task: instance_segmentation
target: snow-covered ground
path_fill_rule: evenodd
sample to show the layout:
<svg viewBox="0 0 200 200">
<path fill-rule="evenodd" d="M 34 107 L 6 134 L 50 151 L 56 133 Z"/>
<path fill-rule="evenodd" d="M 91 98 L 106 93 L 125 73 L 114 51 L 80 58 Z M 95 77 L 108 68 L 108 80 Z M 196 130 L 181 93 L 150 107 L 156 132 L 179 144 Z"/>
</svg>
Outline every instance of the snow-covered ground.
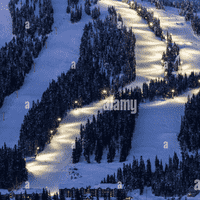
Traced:
<svg viewBox="0 0 200 200">
<path fill-rule="evenodd" d="M 9 40 L 10 42 L 13 36 L 12 33 L 12 21 L 8 6 L 8 4 L 10 0 L 1 0 L 0 3 L 0 48 L 5 45 L 5 42 L 7 42 L 8 44 Z"/>
<path fill-rule="evenodd" d="M 1 112 L 5 111 L 5 121 L 0 121 L 1 133 L 1 145 L 5 142 L 12 147 L 16 144 L 19 137 L 19 132 L 24 116 L 27 112 L 25 108 L 25 101 L 31 102 L 41 98 L 42 94 L 46 89 L 50 81 L 68 70 L 72 61 L 77 61 L 80 41 L 82 35 L 84 24 L 93 20 L 83 12 L 83 17 L 80 22 L 73 24 L 69 23 L 69 15 L 66 14 L 66 0 L 52 0 L 54 11 L 54 18 L 55 22 L 53 28 L 57 27 L 57 36 L 55 30 L 49 37 L 47 41 L 47 48 L 43 49 L 39 56 L 35 61 L 36 65 L 36 72 L 31 71 L 27 76 L 24 84 L 18 92 L 18 100 L 15 93 L 6 98 L 3 106 Z M 27 159 L 27 168 L 29 171 L 29 180 L 31 188 L 38 187 L 47 187 L 53 193 L 58 191 L 59 186 L 70 188 L 74 186 L 79 187 L 99 184 L 101 180 L 109 174 L 117 173 L 117 168 L 122 167 L 123 163 L 119 163 L 119 157 L 118 152 L 113 163 L 106 163 L 107 150 L 105 151 L 101 165 L 94 162 L 94 154 L 91 158 L 91 163 L 87 164 L 82 157 L 80 162 L 75 165 L 71 163 L 72 145 L 76 136 L 79 136 L 80 124 L 86 122 L 87 118 L 92 118 L 108 99 L 73 111 L 70 111 L 62 121 L 57 131 L 58 134 L 54 136 L 50 144 L 34 159 Z M 125 163 L 131 163 L 134 155 L 138 160 L 142 155 L 144 160 L 151 159 L 152 167 L 154 171 L 154 163 L 156 154 L 163 162 L 163 167 L 165 162 L 168 162 L 169 155 L 172 157 L 175 151 L 181 159 L 179 146 L 177 140 L 177 134 L 180 128 L 181 116 L 184 112 L 184 105 L 187 101 L 187 96 L 198 92 L 198 89 L 188 91 L 182 95 L 173 99 L 155 101 L 141 104 L 132 143 L 132 150 Z M 162 53 L 167 45 L 153 34 L 148 27 L 146 22 L 138 16 L 134 10 L 129 9 L 128 5 L 119 1 L 109 0 L 102 0 L 98 3 L 101 13 L 101 19 L 104 19 L 107 14 L 107 7 L 113 5 L 121 15 L 126 25 L 132 27 L 137 39 L 136 44 L 137 80 L 127 87 L 141 86 L 145 80 L 153 79 L 158 77 L 162 78 L 164 71 L 160 64 Z M 185 23 L 183 18 L 179 16 L 176 9 L 166 7 L 166 11 L 160 10 L 155 11 L 157 15 L 161 16 L 161 25 L 166 31 L 168 26 L 169 32 L 173 34 L 173 39 L 181 48 L 180 54 L 183 61 L 182 71 L 189 73 L 194 70 L 199 71 L 198 63 L 200 59 L 199 55 L 200 40 L 194 35 L 189 22 Z M 156 9 L 150 3 L 143 2 L 144 5 Z M 164 149 L 164 141 L 168 141 L 168 149 Z M 73 171 L 76 171 L 76 179 L 70 177 L 75 177 Z M 168 9 L 171 17 L 167 17 Z M 175 25 L 175 23 L 179 23 L 184 25 Z M 75 166 L 78 170 L 72 170 Z"/>
<path fill-rule="evenodd" d="M 145 199 L 152 200 L 162 200 L 166 199 L 162 197 L 156 196 L 153 194 L 152 195 L 151 187 L 144 187 L 143 195 L 140 195 L 140 193 L 139 189 L 133 190 L 132 192 L 128 192 L 127 196 L 129 196 L 133 197 L 134 200 L 147 200 Z M 181 198 L 181 200 L 185 200 L 186 196 L 188 200 L 199 200 L 200 196 L 200 194 L 196 195 L 198 196 L 192 197 L 187 197 L 186 195 Z M 179 198 L 177 197 L 175 197 L 176 200 Z M 170 198 L 165 198 L 167 199 L 172 199 Z"/>
<path fill-rule="evenodd" d="M 69 21 L 69 15 L 66 14 L 66 6 L 60 6 L 68 4 L 63 0 L 58 1 L 54 0 L 53 3 L 54 13 L 54 17 L 55 23 L 53 24 L 53 28 L 54 32 L 52 32 L 47 40 L 47 49 L 44 47 L 35 61 L 35 73 L 33 67 L 31 71 L 27 74 L 23 85 L 18 92 L 18 99 L 16 92 L 5 98 L 4 103 L 0 111 L 1 118 L 0 123 L 1 130 L 0 133 L 1 140 L 0 141 L 0 145 L 1 147 L 5 141 L 8 147 L 12 147 L 18 143 L 20 128 L 23 121 L 24 117 L 28 111 L 25 107 L 25 103 L 26 101 L 30 102 L 30 108 L 32 105 L 32 100 L 37 101 L 37 99 L 41 99 L 42 94 L 47 88 L 52 79 L 57 80 L 57 76 L 61 75 L 62 72 L 67 72 L 69 69 L 72 61 L 77 62 L 78 58 L 80 41 L 83 31 L 84 24 L 88 21 L 90 17 L 83 16 L 85 22 L 82 21 L 77 24 L 71 24 Z M 3 121 L 3 115 L 4 111 L 5 113 L 4 117 L 5 121 Z M 56 34 L 55 27 L 57 28 L 57 36 Z"/>
</svg>

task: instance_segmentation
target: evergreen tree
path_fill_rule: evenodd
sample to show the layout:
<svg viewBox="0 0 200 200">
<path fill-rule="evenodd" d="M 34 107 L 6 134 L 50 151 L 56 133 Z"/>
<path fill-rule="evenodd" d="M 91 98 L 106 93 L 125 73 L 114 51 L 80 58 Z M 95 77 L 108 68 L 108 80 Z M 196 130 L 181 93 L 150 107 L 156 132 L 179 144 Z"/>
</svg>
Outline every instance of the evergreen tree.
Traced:
<svg viewBox="0 0 200 200">
<path fill-rule="evenodd" d="M 147 186 L 148 188 L 151 184 L 152 177 L 151 164 L 150 159 L 148 159 L 147 162 L 147 166 L 146 179 Z"/>
<path fill-rule="evenodd" d="M 117 173 L 117 180 L 122 182 L 123 178 L 122 172 L 121 168 L 118 168 Z"/>
</svg>

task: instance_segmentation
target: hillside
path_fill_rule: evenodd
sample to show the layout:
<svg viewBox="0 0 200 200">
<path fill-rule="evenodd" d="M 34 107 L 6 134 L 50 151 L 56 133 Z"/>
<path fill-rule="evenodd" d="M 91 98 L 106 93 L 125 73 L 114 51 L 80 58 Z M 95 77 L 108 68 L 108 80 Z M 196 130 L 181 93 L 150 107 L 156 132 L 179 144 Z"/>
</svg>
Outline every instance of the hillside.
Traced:
<svg viewBox="0 0 200 200">
<path fill-rule="evenodd" d="M 54 11 L 54 32 L 52 32 L 47 40 L 47 50 L 45 47 L 35 61 L 36 73 L 32 70 L 27 76 L 24 84 L 18 92 L 18 99 L 15 93 L 6 98 L 1 111 L 5 113 L 5 121 L 0 121 L 2 145 L 5 141 L 7 145 L 12 147 L 17 144 L 21 124 L 27 111 L 25 108 L 25 101 L 36 101 L 41 98 L 42 94 L 46 89 L 52 79 L 56 80 L 58 75 L 69 70 L 70 65 L 72 61 L 76 62 L 78 58 L 80 41 L 85 23 L 92 21 L 91 17 L 84 13 L 80 22 L 73 24 L 69 21 L 70 16 L 66 14 L 66 8 L 67 4 L 65 0 L 52 0 Z M 105 101 L 96 102 L 82 108 L 68 112 L 66 117 L 62 121 L 57 131 L 51 142 L 36 158 L 27 158 L 27 168 L 29 172 L 29 181 L 31 187 L 47 187 L 52 193 L 57 192 L 60 187 L 84 187 L 90 185 L 97 185 L 108 174 L 112 174 L 124 163 L 118 163 L 119 155 L 117 154 L 113 163 L 107 163 L 105 150 L 101 164 L 94 163 L 94 157 L 91 157 L 91 163 L 87 164 L 83 157 L 79 163 L 75 165 L 71 163 L 72 147 L 75 137 L 79 136 L 80 124 L 86 123 L 87 119 L 92 119 L 93 114 L 96 115 L 98 110 L 102 109 L 103 105 L 108 99 L 103 100 Z M 140 112 L 136 122 L 136 126 L 135 135 L 132 142 L 132 150 L 125 163 L 131 163 L 134 155 L 138 160 L 142 154 L 145 162 L 149 157 L 154 164 L 156 154 L 163 161 L 163 165 L 168 162 L 169 154 L 172 158 L 175 150 L 180 160 L 181 158 L 180 150 L 177 139 L 177 134 L 180 129 L 181 116 L 184 114 L 184 105 L 187 101 L 187 96 L 198 93 L 198 89 L 189 90 L 182 95 L 168 100 L 158 99 L 152 102 L 142 103 L 140 106 Z M 100 7 L 101 12 L 100 19 L 104 19 L 107 14 L 107 7 L 113 5 L 121 15 L 125 23 L 128 27 L 132 27 L 136 37 L 136 51 L 137 77 L 135 81 L 126 87 L 129 88 L 138 86 L 142 87 L 142 83 L 151 79 L 162 78 L 164 71 L 160 63 L 162 53 L 166 48 L 166 44 L 154 35 L 154 34 L 148 27 L 147 23 L 133 10 L 131 10 L 127 4 L 113 0 L 102 0 L 96 5 Z M 194 34 L 189 22 L 185 22 L 184 18 L 178 15 L 177 9 L 168 7 L 164 10 L 157 10 L 150 3 L 137 1 L 143 5 L 154 10 L 156 15 L 160 18 L 161 26 L 164 30 L 166 35 L 167 30 L 173 34 L 173 40 L 181 47 L 180 54 L 183 63 L 182 68 L 177 72 L 189 74 L 192 71 L 199 72 L 200 50 L 200 39 Z M 168 141 L 169 149 L 163 149 L 164 141 Z M 141 197 L 136 195 L 138 200 L 145 198 L 145 193 Z M 148 190 L 149 194 L 149 199 L 153 198 Z M 78 169 L 75 174 L 73 167 Z M 56 35 L 55 26 L 58 30 Z M 152 170 L 155 170 L 153 163 Z"/>
</svg>

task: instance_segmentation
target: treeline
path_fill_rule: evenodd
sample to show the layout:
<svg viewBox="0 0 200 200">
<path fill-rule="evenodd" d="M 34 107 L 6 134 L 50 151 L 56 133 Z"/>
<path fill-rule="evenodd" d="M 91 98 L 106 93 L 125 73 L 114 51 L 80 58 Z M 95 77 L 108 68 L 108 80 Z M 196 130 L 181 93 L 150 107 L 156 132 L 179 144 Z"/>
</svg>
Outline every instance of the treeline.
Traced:
<svg viewBox="0 0 200 200">
<path fill-rule="evenodd" d="M 194 32 L 196 34 L 199 36 L 200 34 L 200 19 L 197 15 L 197 12 L 195 15 L 195 11 L 196 7 L 195 9 L 194 4 L 191 3 L 193 2 L 188 2 L 186 6 L 182 6 L 181 9 L 180 13 L 178 13 L 182 16 L 185 16 L 185 20 L 187 21 L 191 21 L 191 25 Z"/>
<path fill-rule="evenodd" d="M 183 1 L 178 0 L 180 1 L 168 0 L 144 0 L 142 1 L 146 1 L 150 2 L 155 5 L 157 9 L 165 9 L 165 6 L 173 7 L 178 9 L 182 9 L 184 10 L 189 4 L 193 4 L 194 8 L 194 11 L 195 13 L 199 11 L 200 10 L 200 6 L 199 1 L 192 1 L 186 0 L 188 1 L 181 0 Z"/>
<path fill-rule="evenodd" d="M 75 140 L 75 147 L 72 153 L 73 163 L 79 162 L 82 150 L 86 161 L 90 164 L 90 156 L 95 154 L 95 162 L 100 163 L 102 158 L 104 149 L 109 149 L 107 156 L 107 162 L 113 162 L 117 149 L 120 153 L 120 157 L 119 162 L 124 162 L 129 154 L 131 147 L 132 140 L 135 127 L 135 119 L 137 115 L 131 114 L 131 110 L 128 110 L 128 107 L 126 105 L 126 111 L 123 110 L 123 104 L 120 104 L 117 111 L 115 110 L 103 111 L 102 115 L 99 110 L 96 118 L 93 114 L 93 119 L 90 123 L 89 119 L 84 127 L 81 123 L 80 132 L 80 138 Z M 138 112 L 139 105 L 141 98 L 141 90 L 137 88 L 130 91 L 128 90 L 120 95 L 116 94 L 114 99 L 119 101 L 125 99 L 125 105 L 129 101 L 129 106 L 131 106 L 130 100 L 136 100 L 136 104 L 134 106 L 132 102 L 132 108 L 137 114 Z"/>
<path fill-rule="evenodd" d="M 29 72 L 33 63 L 33 58 L 37 58 L 42 48 L 45 44 L 47 38 L 46 34 L 50 33 L 53 22 L 53 9 L 51 5 L 51 1 L 47 0 L 43 1 L 43 5 L 39 0 L 40 8 L 40 17 L 34 15 L 34 7 L 36 6 L 36 2 L 32 3 L 32 0 L 30 4 L 28 0 L 26 2 L 21 9 L 16 8 L 16 4 L 17 2 L 13 0 L 9 2 L 9 10 L 11 14 L 13 22 L 13 34 L 16 34 L 10 42 L 0 49 L 0 104 L 0 108 L 2 107 L 5 97 L 10 95 L 15 91 L 20 89 L 23 84 L 25 77 Z M 30 29 L 25 30 L 25 21 L 29 21 L 30 25 Z M 40 35 L 43 36 L 39 38 L 34 35 L 36 32 Z"/>
<path fill-rule="evenodd" d="M 180 131 L 178 135 L 178 140 L 181 148 L 184 152 L 187 150 L 194 152 L 194 151 L 198 151 L 200 148 L 200 111 L 200 91 L 197 95 L 193 95 L 190 99 L 188 96 L 188 100 L 186 104 L 185 105 L 185 110 L 184 115 L 181 119 L 181 126 Z"/>
<path fill-rule="evenodd" d="M 21 152 L 19 148 L 15 145 L 13 149 L 12 148 L 8 148 L 4 142 L 4 146 L 0 149 L 0 188 L 3 189 L 15 189 L 25 181 L 28 179 L 28 173 L 26 167 L 26 163 Z"/>
<path fill-rule="evenodd" d="M 162 28 L 160 26 L 160 20 L 152 15 L 154 15 L 154 13 L 152 12 L 147 11 L 147 8 L 144 7 L 137 3 L 137 1 L 130 1 L 129 6 L 130 4 L 131 9 L 133 9 L 137 11 L 138 15 L 140 15 L 143 19 L 147 20 L 148 24 L 150 28 L 151 29 L 153 30 L 155 35 L 161 38 L 162 39 L 160 40 L 165 39 L 165 38 L 163 34 Z"/>
<path fill-rule="evenodd" d="M 116 90 L 123 85 L 135 80 L 135 53 L 134 55 L 135 37 L 131 31 L 128 32 L 124 29 L 117 29 L 116 24 L 113 24 L 108 16 L 105 21 L 97 20 L 92 23 L 90 22 L 85 25 L 83 35 L 81 39 L 80 50 L 80 56 L 76 65 L 76 69 L 70 69 L 65 75 L 63 72 L 56 83 L 54 79 L 47 89 L 43 94 L 40 103 L 37 99 L 37 103 L 33 102 L 33 106 L 27 113 L 21 126 L 19 143 L 24 156 L 29 156 L 35 154 L 37 147 L 39 147 L 41 152 L 44 148 L 45 144 L 49 143 L 55 132 L 56 127 L 58 127 L 59 122 L 57 119 L 65 116 L 67 111 L 78 106 L 88 105 L 90 103 L 102 99 L 102 90 L 109 87 L 108 91 Z M 131 73 L 131 74 L 126 71 L 126 67 L 130 58 L 132 58 Z M 120 78 L 119 74 L 123 72 L 124 76 Z M 106 61 L 108 65 L 104 67 Z M 133 51 L 129 52 L 131 48 Z"/>
<path fill-rule="evenodd" d="M 173 71 L 178 71 L 180 64 L 181 64 L 179 52 L 179 46 L 174 42 L 173 44 L 172 39 L 172 34 L 169 35 L 167 30 L 167 36 L 166 40 L 167 44 L 166 51 L 165 53 L 164 51 L 161 60 L 162 66 L 164 66 L 164 69 L 166 74 L 164 74 L 165 78 L 169 79 L 169 78 L 172 74 Z"/>
<path fill-rule="evenodd" d="M 99 6 L 97 10 L 96 6 L 92 11 L 92 14 L 91 11 L 90 7 L 91 5 L 90 0 L 86 0 L 85 5 L 85 12 L 87 15 L 91 15 L 93 19 L 97 19 L 100 15 L 100 9 Z M 93 3 L 96 4 L 97 2 L 97 0 Z"/>
<path fill-rule="evenodd" d="M 97 9 L 96 7 L 92 10 L 92 14 L 91 15 L 93 19 L 97 19 L 100 15 L 100 8 L 98 7 Z"/>
<path fill-rule="evenodd" d="M 68 0 L 68 3 L 66 11 L 69 15 L 70 12 L 70 20 L 72 23 L 80 21 L 82 17 L 82 5 L 78 6 L 79 0 Z M 91 15 L 91 11 L 90 7 L 91 7 L 93 3 L 93 5 L 97 4 L 98 0 L 86 0 L 84 6 L 85 4 L 85 11 L 87 15 Z M 100 9 L 94 8 L 92 11 L 92 17 L 93 19 L 97 19 L 99 17 L 100 13 Z"/>
<path fill-rule="evenodd" d="M 57 200 L 62 199 L 58 197 L 58 193 L 54 194 L 53 198 L 50 193 L 50 191 L 47 191 L 47 190 L 43 188 L 43 191 L 41 196 L 40 198 L 40 194 L 37 193 L 27 194 L 26 190 L 24 194 L 22 194 L 22 193 L 18 195 L 18 193 L 15 197 L 15 200 L 28 200 L 30 198 L 33 200 L 52 200 L 50 199 L 55 200 Z M 1 192 L 0 195 L 0 200 L 6 199 L 4 200 L 9 200 L 11 199 L 9 194 L 5 195 L 1 195 Z"/>
<path fill-rule="evenodd" d="M 144 190 L 144 186 L 152 187 L 152 191 L 155 196 L 171 197 L 172 196 L 181 196 L 186 195 L 189 187 L 194 185 L 194 180 L 199 179 L 200 177 L 200 168 L 199 170 L 200 162 L 200 158 L 198 152 L 194 157 L 193 155 L 189 156 L 186 152 L 182 157 L 182 161 L 180 161 L 175 151 L 173 158 L 169 157 L 169 163 L 165 165 L 165 170 L 163 167 L 162 160 L 159 160 L 156 155 L 155 162 L 155 172 L 152 172 L 151 167 L 151 162 L 148 158 L 146 166 L 143 159 L 141 155 L 140 162 L 134 158 L 132 164 L 123 164 L 123 168 L 118 168 L 117 172 L 117 176 L 115 180 L 115 175 L 107 175 L 107 179 L 102 180 L 101 182 L 111 183 L 115 183 L 120 181 L 124 184 L 125 188 L 129 191 L 137 189 L 140 189 L 140 195 L 142 195 Z"/>
<path fill-rule="evenodd" d="M 192 71 L 188 78 L 187 75 L 178 74 L 178 76 L 176 76 L 172 74 L 169 78 L 168 80 L 151 80 L 149 86 L 147 83 L 143 83 L 143 98 L 145 99 L 149 99 L 151 102 L 155 97 L 170 98 L 176 96 L 184 92 L 188 88 L 196 88 L 200 86 L 200 81 L 199 83 L 200 77 L 200 72 L 199 74 L 195 74 Z"/>
<path fill-rule="evenodd" d="M 23 35 L 27 32 L 26 36 L 31 36 L 32 39 L 37 31 L 38 35 L 42 35 L 44 36 L 52 31 L 52 25 L 54 22 L 53 13 L 53 9 L 51 0 L 43 0 L 41 4 L 41 0 L 33 1 L 26 0 L 26 3 L 22 5 L 21 3 L 21 8 L 16 8 L 16 4 L 20 1 L 11 0 L 9 3 L 9 10 L 11 14 L 13 26 L 13 31 L 12 33 L 18 37 L 19 36 Z M 35 13 L 35 12 L 37 4 L 39 4 L 39 18 Z M 29 22 L 30 28 L 28 29 L 25 28 L 25 22 Z"/>
</svg>

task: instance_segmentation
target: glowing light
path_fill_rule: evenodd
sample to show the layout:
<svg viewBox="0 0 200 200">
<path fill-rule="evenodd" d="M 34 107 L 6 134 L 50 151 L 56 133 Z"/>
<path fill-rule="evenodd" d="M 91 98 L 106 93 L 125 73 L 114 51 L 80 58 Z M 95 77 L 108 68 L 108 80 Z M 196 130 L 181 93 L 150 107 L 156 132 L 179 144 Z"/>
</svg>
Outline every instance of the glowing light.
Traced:
<svg viewBox="0 0 200 200">
<path fill-rule="evenodd" d="M 173 88 L 172 90 L 173 94 L 175 92 Z"/>
<path fill-rule="evenodd" d="M 198 81 L 200 84 L 200 79 Z"/>
<path fill-rule="evenodd" d="M 78 102 L 79 101 L 75 101 L 76 105 Z"/>
<path fill-rule="evenodd" d="M 105 90 L 101 91 L 105 94 L 108 92 Z"/>
<path fill-rule="evenodd" d="M 153 24 L 154 23 L 150 22 L 150 26 L 153 26 Z"/>
<path fill-rule="evenodd" d="M 39 150 L 39 147 L 36 148 Z"/>
<path fill-rule="evenodd" d="M 61 118 L 58 118 L 58 121 L 61 121 Z"/>
<path fill-rule="evenodd" d="M 53 130 L 51 130 L 50 133 L 53 133 Z"/>
<path fill-rule="evenodd" d="M 56 152 L 54 153 L 49 153 L 43 154 L 39 154 L 37 158 L 36 156 L 36 161 L 45 162 L 45 161 L 49 162 L 52 161 L 50 162 L 55 161 L 56 161 L 57 153 Z"/>
</svg>

